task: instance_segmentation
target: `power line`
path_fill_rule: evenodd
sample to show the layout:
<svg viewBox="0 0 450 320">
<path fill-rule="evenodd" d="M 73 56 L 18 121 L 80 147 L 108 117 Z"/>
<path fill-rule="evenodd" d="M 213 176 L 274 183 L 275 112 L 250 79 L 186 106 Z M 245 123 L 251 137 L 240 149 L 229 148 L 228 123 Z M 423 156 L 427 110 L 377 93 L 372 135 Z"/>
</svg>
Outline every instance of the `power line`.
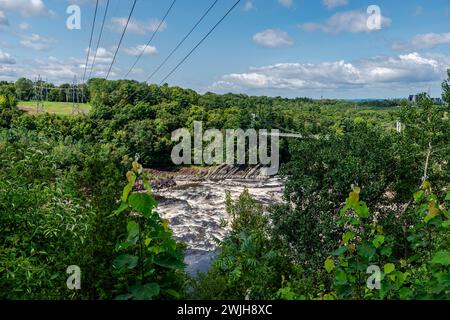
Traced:
<svg viewBox="0 0 450 320">
<path fill-rule="evenodd" d="M 122 34 L 118 45 L 116 50 L 112 61 L 107 74 L 106 78 L 107 80 L 109 76 L 116 59 L 117 55 L 123 40 L 124 36 L 126 32 L 134 10 L 136 5 L 137 0 L 134 0 L 134 2 L 131 10 L 129 16 Z"/>
<path fill-rule="evenodd" d="M 86 57 L 86 61 L 84 71 L 83 79 L 82 83 L 84 83 L 85 77 L 86 77 L 87 67 L 92 45 L 93 36 L 95 25 L 97 14 L 99 2 L 99 0 L 97 0 L 96 3 L 95 11 L 94 16 L 91 32 L 89 45 L 88 52 Z"/>
<path fill-rule="evenodd" d="M 160 83 L 159 85 L 161 85 L 179 68 L 194 52 L 209 36 L 225 19 L 234 9 L 241 1 L 242 0 L 237 0 L 236 2 L 227 12 L 214 26 L 197 44 L 182 60 L 178 63 Z"/>
<path fill-rule="evenodd" d="M 153 40 L 155 36 L 165 21 L 167 17 L 171 11 L 177 0 L 173 0 L 173 1 L 162 19 L 157 27 L 154 31 L 150 39 L 147 44 L 146 44 L 137 58 L 134 63 L 124 77 L 125 78 L 127 78 L 137 64 L 138 62 L 142 57 L 145 52 L 145 51 Z"/>
<path fill-rule="evenodd" d="M 102 23 L 99 36 L 97 43 L 95 52 L 92 64 L 89 75 L 88 79 L 90 79 L 91 78 L 94 67 L 96 60 L 99 47 L 102 37 L 105 23 L 109 7 L 110 1 L 111 0 L 107 0 L 107 2 L 105 12 L 104 14 Z"/>
<path fill-rule="evenodd" d="M 166 58 L 154 71 L 147 79 L 146 82 L 147 82 L 162 68 L 173 55 L 187 39 L 193 32 L 209 13 L 215 6 L 218 2 L 220 0 L 215 0 L 213 3 L 201 17 L 192 28 L 178 44 L 170 53 Z"/>
</svg>

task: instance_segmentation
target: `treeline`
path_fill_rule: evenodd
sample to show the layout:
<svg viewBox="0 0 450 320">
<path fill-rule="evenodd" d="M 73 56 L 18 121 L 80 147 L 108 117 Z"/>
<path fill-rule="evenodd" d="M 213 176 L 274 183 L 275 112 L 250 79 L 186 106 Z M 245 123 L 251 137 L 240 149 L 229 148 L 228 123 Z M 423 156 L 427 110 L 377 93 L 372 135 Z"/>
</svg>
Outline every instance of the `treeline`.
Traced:
<svg viewBox="0 0 450 320">
<path fill-rule="evenodd" d="M 42 80 L 34 81 L 24 78 L 20 78 L 14 83 L 3 81 L 0 82 L 0 94 L 7 95 L 13 95 L 18 101 L 33 101 L 37 99 L 52 102 L 70 102 L 87 103 L 90 97 L 88 87 L 84 84 L 77 84 L 75 87 L 73 84 L 65 83 L 58 86 Z"/>
</svg>

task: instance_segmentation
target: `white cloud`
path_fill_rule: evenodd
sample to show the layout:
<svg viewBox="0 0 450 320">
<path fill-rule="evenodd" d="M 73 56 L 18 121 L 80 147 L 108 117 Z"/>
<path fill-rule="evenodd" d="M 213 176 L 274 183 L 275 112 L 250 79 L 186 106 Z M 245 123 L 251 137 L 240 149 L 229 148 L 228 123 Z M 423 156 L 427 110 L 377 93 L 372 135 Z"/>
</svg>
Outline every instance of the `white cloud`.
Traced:
<svg viewBox="0 0 450 320">
<path fill-rule="evenodd" d="M 148 21 L 144 21 L 134 20 L 130 21 L 126 32 L 132 33 L 139 34 L 145 34 L 148 32 L 152 32 L 156 31 L 161 21 L 157 19 L 152 19 Z M 128 19 L 124 17 L 115 17 L 111 19 L 111 22 L 108 27 L 109 29 L 119 33 L 122 33 Z M 158 32 L 164 31 L 167 27 L 166 22 L 163 22 Z"/>
<path fill-rule="evenodd" d="M 30 24 L 26 22 L 23 22 L 18 25 L 19 29 L 23 30 L 27 30 L 31 29 L 31 25 Z"/>
<path fill-rule="evenodd" d="M 375 30 L 368 29 L 367 22 L 369 16 L 365 12 L 357 11 L 349 11 L 345 12 L 337 13 L 330 17 L 326 22 L 322 23 L 310 23 L 312 22 L 305 23 L 299 26 L 302 29 L 306 31 L 314 31 L 318 30 L 329 33 L 351 32 L 352 33 L 370 32 Z M 382 22 L 381 28 L 387 27 L 391 25 L 391 19 L 382 16 L 381 22 Z"/>
<path fill-rule="evenodd" d="M 254 42 L 263 46 L 271 48 L 291 46 L 295 43 L 294 42 L 287 32 L 277 29 L 269 29 L 255 34 L 253 37 Z"/>
<path fill-rule="evenodd" d="M 342 61 L 323 62 L 314 64 L 310 63 L 282 63 L 260 67 L 251 67 L 247 73 L 234 73 L 225 75 L 213 85 L 214 88 L 224 90 L 269 89 L 286 89 L 290 90 L 311 89 L 318 89 L 327 90 L 353 88 L 375 88 L 381 86 L 408 86 L 412 84 L 440 81 L 445 75 L 450 56 L 423 56 L 417 53 L 388 57 L 382 56 L 350 62 Z"/>
<path fill-rule="evenodd" d="M 152 46 L 138 45 L 137 46 L 124 48 L 125 53 L 126 53 L 131 56 L 139 56 L 143 51 L 143 55 L 153 55 L 157 54 L 158 51 L 157 51 L 156 47 Z"/>
<path fill-rule="evenodd" d="M 329 9 L 335 8 L 335 7 L 347 5 L 350 2 L 347 0 L 322 0 L 323 5 L 327 7 Z"/>
<path fill-rule="evenodd" d="M 243 10 L 246 11 L 250 11 L 254 9 L 254 5 L 252 1 L 251 0 L 247 0 L 244 5 L 244 6 Z"/>
<path fill-rule="evenodd" d="M 84 71 L 85 58 L 72 58 L 61 59 L 51 56 L 47 58 L 37 59 L 25 59 L 14 65 L 4 65 L 0 64 L 0 78 L 10 81 L 14 81 L 20 77 L 26 77 L 33 80 L 39 73 L 42 78 L 46 79 L 50 82 L 57 84 L 66 83 L 71 83 L 75 75 L 77 76 L 79 81 Z M 110 54 L 109 51 L 103 49 L 99 51 L 100 60 L 97 60 L 93 74 L 94 77 L 105 77 L 109 67 L 109 63 L 104 63 Z M 112 78 L 123 72 L 117 67 L 113 67 L 111 74 Z"/>
<path fill-rule="evenodd" d="M 22 36 L 22 40 L 20 42 L 21 45 L 25 47 L 33 49 L 39 51 L 45 51 L 50 49 L 51 48 L 51 44 L 55 43 L 55 40 L 46 38 L 34 33 L 29 36 Z"/>
<path fill-rule="evenodd" d="M 450 44 L 450 32 L 448 33 L 435 33 L 419 34 L 414 37 L 409 41 L 401 42 L 401 41 L 393 43 L 392 49 L 402 51 L 407 50 L 430 49 L 437 46 L 445 44 Z"/>
<path fill-rule="evenodd" d="M 47 16 L 55 14 L 46 7 L 42 0 L 0 0 L 0 9 L 9 12 L 15 12 L 20 14 L 23 16 Z"/>
<path fill-rule="evenodd" d="M 0 64 L 15 64 L 16 62 L 14 58 L 12 58 L 10 54 L 2 51 L 0 49 Z"/>
<path fill-rule="evenodd" d="M 96 55 L 93 49 L 92 50 L 89 58 L 88 65 L 90 67 L 93 62 L 94 56 L 96 56 L 96 60 L 95 61 L 95 65 L 109 65 L 112 61 L 113 57 L 113 53 L 105 48 L 101 47 L 98 47 Z M 86 48 L 85 51 L 86 55 L 88 52 L 88 48 Z"/>
<path fill-rule="evenodd" d="M 294 1 L 292 0 L 278 0 L 278 3 L 283 6 L 288 8 L 292 7 Z"/>
<path fill-rule="evenodd" d="M 2 11 L 0 11 L 0 30 L 4 27 L 10 26 L 9 25 L 9 21 L 4 12 Z"/>
</svg>

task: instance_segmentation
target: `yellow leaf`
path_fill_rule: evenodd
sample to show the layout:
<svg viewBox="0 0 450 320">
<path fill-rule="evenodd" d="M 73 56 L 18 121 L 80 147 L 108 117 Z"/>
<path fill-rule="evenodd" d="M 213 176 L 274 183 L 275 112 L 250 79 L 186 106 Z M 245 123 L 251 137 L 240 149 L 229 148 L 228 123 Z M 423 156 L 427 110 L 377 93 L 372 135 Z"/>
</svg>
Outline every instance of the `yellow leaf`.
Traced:
<svg viewBox="0 0 450 320">
<path fill-rule="evenodd" d="M 163 226 L 165 231 L 167 232 L 170 231 L 169 226 L 169 220 L 165 219 L 163 220 L 162 221 L 162 226 Z"/>
<path fill-rule="evenodd" d="M 429 216 L 434 217 L 436 217 L 440 212 L 439 208 L 436 207 L 435 203 L 429 203 L 429 208 L 428 212 Z"/>
<path fill-rule="evenodd" d="M 430 182 L 426 181 L 425 180 L 422 184 L 422 188 L 424 189 L 428 189 L 432 187 L 431 186 Z"/>
<path fill-rule="evenodd" d="M 354 192 L 350 192 L 349 197 L 349 202 L 352 204 L 357 204 L 359 201 L 359 193 Z"/>
</svg>

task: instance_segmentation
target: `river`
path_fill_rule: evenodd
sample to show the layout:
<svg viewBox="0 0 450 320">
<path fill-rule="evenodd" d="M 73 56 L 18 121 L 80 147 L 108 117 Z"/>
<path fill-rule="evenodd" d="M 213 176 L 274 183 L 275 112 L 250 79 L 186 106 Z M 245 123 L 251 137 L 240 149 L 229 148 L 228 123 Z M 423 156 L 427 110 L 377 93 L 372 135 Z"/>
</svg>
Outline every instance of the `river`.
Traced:
<svg viewBox="0 0 450 320">
<path fill-rule="evenodd" d="M 215 239 L 221 240 L 227 235 L 227 230 L 220 222 L 228 219 L 225 207 L 226 190 L 230 192 L 233 200 L 237 199 L 244 190 L 248 189 L 250 195 L 261 204 L 267 205 L 282 201 L 283 185 L 281 179 L 277 177 L 270 178 L 246 179 L 238 179 L 234 178 L 214 180 L 206 179 L 175 179 L 175 185 L 165 188 L 154 190 L 155 195 L 159 198 L 158 211 L 162 217 L 170 221 L 170 225 L 174 232 L 174 236 L 177 240 L 185 242 L 187 246 L 185 261 L 187 265 L 186 271 L 192 275 L 202 272 L 206 272 L 211 264 L 211 259 L 217 254 L 217 244 Z"/>
</svg>

